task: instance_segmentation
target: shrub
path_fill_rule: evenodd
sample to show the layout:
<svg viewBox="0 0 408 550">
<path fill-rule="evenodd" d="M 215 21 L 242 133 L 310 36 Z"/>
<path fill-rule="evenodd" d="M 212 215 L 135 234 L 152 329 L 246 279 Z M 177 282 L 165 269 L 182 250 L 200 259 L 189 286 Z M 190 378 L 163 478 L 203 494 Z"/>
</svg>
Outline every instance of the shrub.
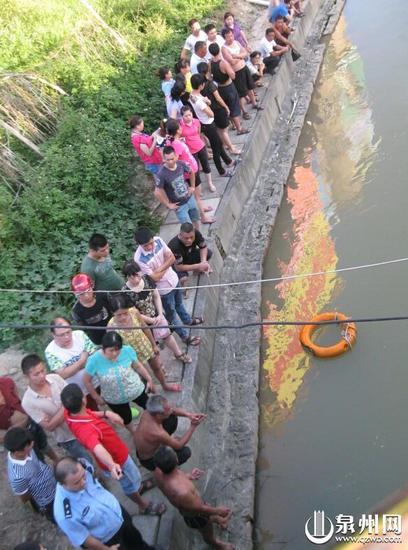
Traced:
<svg viewBox="0 0 408 550">
<path fill-rule="evenodd" d="M 104 30 L 98 27 L 79 2 L 55 0 L 27 3 L 23 13 L 12 0 L 6 0 L 0 19 L 0 64 L 8 71 L 34 72 L 64 88 L 70 95 L 60 100 L 57 131 L 40 146 L 44 156 L 41 161 L 10 137 L 9 143 L 21 163 L 22 184 L 16 197 L 5 182 L 0 181 L 0 288 L 69 290 L 69 280 L 78 270 L 82 257 L 86 254 L 89 235 L 95 231 L 106 233 L 112 245 L 114 263 L 118 268 L 134 249 L 132 235 L 135 227 L 142 223 L 156 229 L 160 221 L 151 216 L 145 197 L 146 182 L 135 174 L 126 120 L 134 113 L 139 113 L 144 117 L 147 129 L 154 130 L 165 109 L 159 83 L 153 71 L 161 65 L 174 64 L 186 33 L 186 24 L 190 17 L 210 13 L 221 0 L 148 0 L 99 0 L 92 3 L 110 26 L 119 32 L 130 46 L 123 51 Z M 2 323 L 45 324 L 57 313 L 67 314 L 72 304 L 72 296 L 65 294 L 0 293 L 0 318 Z M 41 349 L 48 331 L 27 330 L 23 331 L 3 330 L 0 334 L 0 348 L 17 343 L 28 349 Z M 16 23 L 13 40 L 7 41 L 8 31 Z"/>
</svg>

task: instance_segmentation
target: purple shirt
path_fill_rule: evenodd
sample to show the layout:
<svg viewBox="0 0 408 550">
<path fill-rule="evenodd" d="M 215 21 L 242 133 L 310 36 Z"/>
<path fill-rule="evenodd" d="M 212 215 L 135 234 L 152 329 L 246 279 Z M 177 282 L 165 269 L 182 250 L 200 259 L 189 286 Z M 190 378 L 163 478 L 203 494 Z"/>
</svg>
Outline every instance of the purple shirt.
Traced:
<svg viewBox="0 0 408 550">
<path fill-rule="evenodd" d="M 233 31 L 234 39 L 240 43 L 245 49 L 246 47 L 246 43 L 242 36 L 242 33 L 241 28 L 239 24 L 236 20 L 234 20 L 234 24 L 232 28 L 228 27 L 224 24 L 223 29 L 227 28 Z"/>
</svg>

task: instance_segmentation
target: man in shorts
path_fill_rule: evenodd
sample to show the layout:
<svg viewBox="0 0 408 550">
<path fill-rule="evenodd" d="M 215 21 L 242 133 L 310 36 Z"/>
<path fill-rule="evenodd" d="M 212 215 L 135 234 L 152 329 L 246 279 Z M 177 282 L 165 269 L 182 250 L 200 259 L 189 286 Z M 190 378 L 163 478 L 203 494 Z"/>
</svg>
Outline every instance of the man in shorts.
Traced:
<svg viewBox="0 0 408 550">
<path fill-rule="evenodd" d="M 123 426 L 123 421 L 121 417 L 112 411 L 92 411 L 86 408 L 86 401 L 80 387 L 76 384 L 68 384 L 61 393 L 61 400 L 65 410 L 65 420 L 69 428 L 81 444 L 91 452 L 105 476 L 118 480 L 126 496 L 138 505 L 140 514 L 151 515 L 162 515 L 166 510 L 166 506 L 162 503 L 147 502 L 140 494 L 153 487 L 151 482 L 142 482 L 140 472 L 130 455 L 126 445 L 107 421 Z"/>
<path fill-rule="evenodd" d="M 184 163 L 179 161 L 174 149 L 171 145 L 163 147 L 163 156 L 164 164 L 158 173 L 155 191 L 156 198 L 165 206 L 170 210 L 175 210 L 176 215 L 180 223 L 189 222 L 198 228 L 199 224 L 199 212 L 197 204 L 194 197 L 195 185 L 195 173 Z M 189 180 L 189 184 L 185 177 L 186 175 Z"/>
<path fill-rule="evenodd" d="M 234 40 L 234 34 L 232 29 L 224 28 L 222 31 L 222 35 L 225 41 L 224 45 L 221 50 L 223 58 L 230 64 L 235 73 L 234 84 L 240 98 L 240 104 L 244 119 L 249 119 L 250 115 L 245 110 L 247 96 L 254 109 L 259 110 L 264 110 L 258 105 L 254 91 L 255 85 L 245 61 L 249 57 L 249 53 L 238 41 Z"/>
<path fill-rule="evenodd" d="M 198 530 L 207 544 L 219 550 L 234 550 L 234 546 L 214 537 L 213 524 L 218 524 L 223 530 L 227 529 L 232 513 L 230 509 L 225 507 L 213 507 L 204 503 L 192 480 L 199 479 L 203 472 L 196 468 L 188 475 L 178 468 L 178 461 L 176 452 L 171 447 L 161 446 L 156 452 L 154 456 L 156 467 L 154 473 L 157 485 L 173 506 L 177 508 L 188 527 Z"/>
<path fill-rule="evenodd" d="M 177 455 L 179 465 L 184 464 L 191 456 L 191 449 L 186 445 L 198 426 L 206 419 L 206 415 L 200 413 L 196 414 L 177 408 L 173 408 L 166 398 L 160 395 L 151 395 L 146 404 L 146 409 L 142 414 L 139 422 L 134 433 L 134 439 L 138 457 L 141 464 L 147 469 L 151 471 L 155 470 L 154 454 L 161 445 L 166 445 L 174 449 Z M 184 417 L 190 419 L 190 426 L 186 432 L 180 437 L 174 437 L 172 434 L 176 431 L 178 423 L 178 417 Z"/>
</svg>

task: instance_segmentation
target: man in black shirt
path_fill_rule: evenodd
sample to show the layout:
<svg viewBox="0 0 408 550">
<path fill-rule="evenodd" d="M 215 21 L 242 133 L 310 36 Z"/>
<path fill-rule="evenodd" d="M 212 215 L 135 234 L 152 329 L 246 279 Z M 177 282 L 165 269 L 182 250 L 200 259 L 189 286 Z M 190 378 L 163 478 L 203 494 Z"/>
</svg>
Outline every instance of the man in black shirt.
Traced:
<svg viewBox="0 0 408 550">
<path fill-rule="evenodd" d="M 71 280 L 71 288 L 78 300 L 73 307 L 71 312 L 74 322 L 81 325 L 106 327 L 112 316 L 108 302 L 107 293 L 95 293 L 93 290 L 93 282 L 89 275 L 83 273 L 79 273 Z M 89 337 L 96 345 L 100 345 L 106 330 L 86 329 L 84 330 Z"/>
<path fill-rule="evenodd" d="M 203 235 L 190 223 L 186 222 L 181 225 L 179 234 L 172 239 L 168 244 L 175 257 L 176 261 L 174 267 L 179 276 L 181 284 L 185 283 L 190 271 L 198 273 L 204 273 L 208 274 L 213 271 L 208 261 L 211 257 L 212 253 L 208 248 Z"/>
</svg>

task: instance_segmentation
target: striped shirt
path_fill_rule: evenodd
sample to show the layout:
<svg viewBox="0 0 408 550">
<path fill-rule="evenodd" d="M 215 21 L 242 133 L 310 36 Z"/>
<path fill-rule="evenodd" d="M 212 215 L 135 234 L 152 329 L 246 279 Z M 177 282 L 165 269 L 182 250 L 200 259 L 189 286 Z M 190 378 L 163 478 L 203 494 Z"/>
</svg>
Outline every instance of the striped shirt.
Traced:
<svg viewBox="0 0 408 550">
<path fill-rule="evenodd" d="M 32 449 L 29 455 L 25 460 L 18 460 L 12 457 L 10 451 L 8 454 L 8 476 L 11 487 L 14 494 L 19 496 L 29 493 L 41 509 L 53 501 L 55 496 L 56 482 L 52 468 L 47 464 L 39 460 Z"/>
</svg>

